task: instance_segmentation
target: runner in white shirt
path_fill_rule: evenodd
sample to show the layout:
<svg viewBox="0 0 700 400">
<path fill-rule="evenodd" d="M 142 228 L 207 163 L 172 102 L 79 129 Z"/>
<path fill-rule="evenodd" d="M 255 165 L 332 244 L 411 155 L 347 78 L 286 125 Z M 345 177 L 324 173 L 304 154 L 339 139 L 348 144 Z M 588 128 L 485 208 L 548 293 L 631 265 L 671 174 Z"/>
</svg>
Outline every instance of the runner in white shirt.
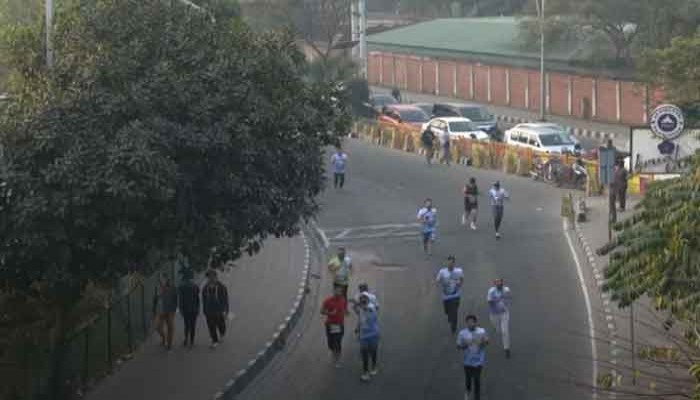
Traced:
<svg viewBox="0 0 700 400">
<path fill-rule="evenodd" d="M 500 232 L 500 228 L 503 216 L 504 210 L 504 203 L 506 199 L 509 199 L 509 194 L 506 190 L 502 188 L 499 181 L 496 181 L 493 186 L 489 191 L 489 196 L 493 214 L 495 231 L 497 240 L 501 237 Z"/>
<path fill-rule="evenodd" d="M 421 231 L 424 253 L 429 256 L 432 256 L 432 248 L 435 240 L 437 219 L 437 209 L 433 207 L 432 200 L 429 198 L 424 201 L 424 206 L 418 210 L 417 219 L 421 224 Z"/>
<path fill-rule="evenodd" d="M 506 358 L 510 358 L 511 354 L 510 347 L 509 322 L 509 313 L 508 304 L 512 296 L 509 288 L 505 286 L 503 279 L 498 279 L 494 282 L 494 286 L 489 289 L 487 296 L 487 300 L 489 305 L 490 315 L 490 319 L 496 330 L 496 332 L 500 334 L 505 352 Z"/>
<path fill-rule="evenodd" d="M 447 257 L 447 266 L 441 269 L 437 274 L 436 281 L 441 289 L 444 311 L 447 316 L 451 331 L 454 335 L 457 331 L 458 313 L 460 302 L 460 293 L 464 278 L 463 270 L 456 266 L 456 260 L 454 256 Z"/>
</svg>

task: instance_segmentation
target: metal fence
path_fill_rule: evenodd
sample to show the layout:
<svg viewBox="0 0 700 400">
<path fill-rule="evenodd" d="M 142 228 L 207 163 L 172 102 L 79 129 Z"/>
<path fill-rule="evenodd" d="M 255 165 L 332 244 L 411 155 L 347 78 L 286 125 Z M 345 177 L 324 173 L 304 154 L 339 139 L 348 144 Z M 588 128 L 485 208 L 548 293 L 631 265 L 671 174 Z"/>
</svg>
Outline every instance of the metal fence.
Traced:
<svg viewBox="0 0 700 400">
<path fill-rule="evenodd" d="M 529 176 L 537 157 L 544 162 L 555 159 L 564 165 L 571 166 L 576 160 L 576 156 L 565 154 L 560 155 L 546 154 L 530 149 L 498 142 L 473 140 L 465 138 L 451 139 L 450 156 L 452 163 L 468 164 L 476 168 L 499 170 L 507 173 L 525 176 Z M 421 134 L 420 129 L 373 120 L 356 120 L 353 127 L 353 134 L 366 141 L 378 145 L 408 152 L 423 153 L 423 149 L 420 138 Z M 587 184 L 587 188 L 590 193 L 599 193 L 601 188 L 598 179 L 598 160 L 583 159 L 589 178 Z M 433 155 L 438 156 L 436 150 Z"/>
<path fill-rule="evenodd" d="M 108 373 L 117 361 L 131 353 L 150 336 L 153 321 L 152 302 L 161 274 L 169 276 L 175 285 L 179 285 L 178 263 L 173 263 L 162 268 L 146 278 L 130 280 L 128 288 L 101 313 L 95 316 L 68 337 L 64 354 L 60 361 L 60 368 L 54 369 L 53 364 L 55 360 L 47 347 L 17 344 L 24 348 L 17 351 L 21 359 L 11 363 L 0 363 L 0 374 L 3 388 L 0 392 L 0 398 L 23 400 L 53 399 L 60 397 L 61 393 L 54 393 L 51 383 L 53 371 L 58 370 L 60 374 L 61 390 L 64 394 L 73 394 L 87 383 Z"/>
</svg>

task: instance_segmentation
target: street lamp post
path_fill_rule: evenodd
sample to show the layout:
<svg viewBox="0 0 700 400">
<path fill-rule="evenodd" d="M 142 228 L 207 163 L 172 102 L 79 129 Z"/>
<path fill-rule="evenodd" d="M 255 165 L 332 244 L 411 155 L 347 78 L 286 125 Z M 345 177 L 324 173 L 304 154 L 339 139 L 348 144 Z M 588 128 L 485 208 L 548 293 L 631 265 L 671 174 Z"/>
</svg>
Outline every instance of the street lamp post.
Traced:
<svg viewBox="0 0 700 400">
<path fill-rule="evenodd" d="M 46 38 L 45 36 L 46 44 L 46 64 L 48 69 L 52 69 L 54 61 L 53 46 L 52 36 L 53 32 L 53 17 L 54 9 L 53 0 L 45 0 L 45 30 Z"/>
<path fill-rule="evenodd" d="M 546 102 L 546 82 L 544 58 L 545 36 L 544 30 L 545 18 L 545 0 L 536 0 L 538 12 L 540 33 L 540 104 L 539 108 L 540 114 L 539 118 L 542 122 L 546 120 L 545 112 Z"/>
</svg>

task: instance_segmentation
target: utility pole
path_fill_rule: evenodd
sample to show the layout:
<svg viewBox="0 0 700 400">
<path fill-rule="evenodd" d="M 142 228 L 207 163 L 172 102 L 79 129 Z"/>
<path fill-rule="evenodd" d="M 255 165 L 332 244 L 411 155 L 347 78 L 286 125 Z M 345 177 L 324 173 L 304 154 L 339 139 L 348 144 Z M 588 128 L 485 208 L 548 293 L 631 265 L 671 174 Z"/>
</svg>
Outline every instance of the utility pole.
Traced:
<svg viewBox="0 0 700 400">
<path fill-rule="evenodd" d="M 544 58 L 545 36 L 544 30 L 545 18 L 545 0 L 536 0 L 538 12 L 540 33 L 540 103 L 539 107 L 540 111 L 540 121 L 545 121 L 546 119 L 545 113 L 546 101 L 546 82 Z"/>
<path fill-rule="evenodd" d="M 49 70 L 53 67 L 54 63 L 53 42 L 52 38 L 53 32 L 53 21 L 54 7 L 53 0 L 45 0 L 45 27 L 46 35 L 45 39 L 46 53 L 46 65 Z"/>
<path fill-rule="evenodd" d="M 359 48 L 361 62 L 360 67 L 361 72 L 361 76 L 366 79 L 368 75 L 367 56 L 368 58 L 367 49 L 367 5 L 366 0 L 359 0 L 359 41 L 360 39 Z"/>
</svg>

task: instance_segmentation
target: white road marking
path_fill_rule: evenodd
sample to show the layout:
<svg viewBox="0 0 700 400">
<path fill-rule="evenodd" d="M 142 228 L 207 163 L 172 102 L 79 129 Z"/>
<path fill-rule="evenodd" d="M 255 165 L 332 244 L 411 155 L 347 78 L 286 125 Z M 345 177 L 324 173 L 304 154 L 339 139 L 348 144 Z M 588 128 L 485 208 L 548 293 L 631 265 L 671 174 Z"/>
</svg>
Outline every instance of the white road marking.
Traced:
<svg viewBox="0 0 700 400">
<path fill-rule="evenodd" d="M 397 232 L 393 233 L 388 231 L 388 233 L 368 234 L 363 234 L 351 236 L 347 236 L 342 238 L 334 238 L 330 241 L 336 242 L 340 242 L 356 240 L 381 238 L 390 237 L 398 238 L 403 237 L 418 237 L 420 233 L 416 232 Z"/>
<path fill-rule="evenodd" d="M 314 228 L 317 232 L 321 238 L 323 243 L 324 248 L 327 249 L 330 247 L 330 243 L 327 236 L 323 229 L 322 230 L 316 222 L 317 221 L 312 221 Z"/>
<path fill-rule="evenodd" d="M 417 228 L 422 225 L 419 223 L 406 223 L 402 224 L 394 224 L 372 225 L 361 226 L 345 227 L 338 227 L 328 228 L 324 230 L 327 232 L 342 232 L 346 230 L 377 230 L 395 228 L 409 228 L 407 227 Z"/>
<path fill-rule="evenodd" d="M 569 246 L 571 254 L 576 265 L 577 272 L 584 298 L 587 314 L 593 362 L 592 363 L 593 373 L 592 382 L 594 390 L 592 394 L 592 399 L 597 399 L 598 395 L 596 388 L 597 384 L 598 368 L 597 361 L 598 357 L 597 352 L 597 347 L 594 322 L 593 317 L 591 303 L 587 287 L 584 279 L 583 270 L 568 231 L 568 221 L 564 217 L 563 222 L 563 227 L 567 242 Z"/>
<path fill-rule="evenodd" d="M 353 229 L 346 229 L 338 235 L 333 238 L 334 239 L 340 239 L 346 236 L 353 231 L 351 230 Z"/>
</svg>

